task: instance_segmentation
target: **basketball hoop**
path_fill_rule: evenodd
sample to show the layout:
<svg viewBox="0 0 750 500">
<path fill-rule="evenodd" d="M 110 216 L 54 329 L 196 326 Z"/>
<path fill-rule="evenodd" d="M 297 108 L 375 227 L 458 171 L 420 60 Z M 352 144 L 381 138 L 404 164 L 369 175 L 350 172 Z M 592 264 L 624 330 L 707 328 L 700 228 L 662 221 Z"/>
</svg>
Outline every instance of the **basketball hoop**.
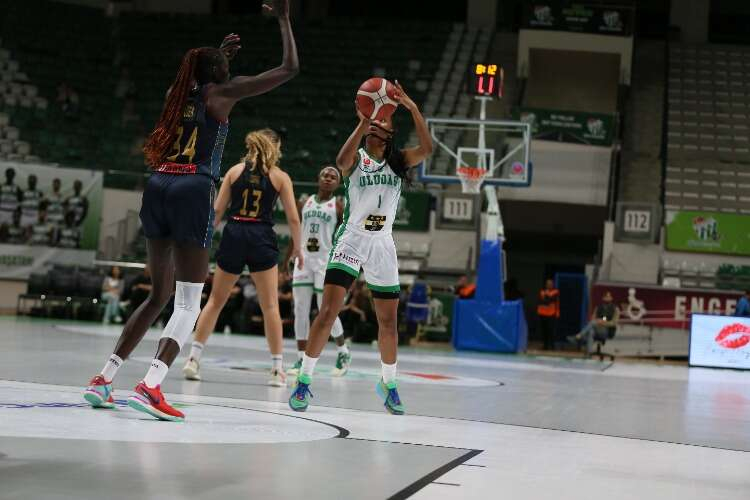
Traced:
<svg viewBox="0 0 750 500">
<path fill-rule="evenodd" d="M 458 167 L 456 170 L 457 174 L 460 179 L 463 193 L 479 194 L 481 190 L 481 186 L 488 173 L 487 169 L 476 167 Z"/>
</svg>

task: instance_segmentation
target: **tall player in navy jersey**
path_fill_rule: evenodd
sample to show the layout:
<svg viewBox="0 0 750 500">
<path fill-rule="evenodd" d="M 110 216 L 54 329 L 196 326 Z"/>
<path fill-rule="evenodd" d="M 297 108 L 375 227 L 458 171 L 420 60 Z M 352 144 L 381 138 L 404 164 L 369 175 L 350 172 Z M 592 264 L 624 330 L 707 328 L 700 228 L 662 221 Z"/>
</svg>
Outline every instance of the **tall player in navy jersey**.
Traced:
<svg viewBox="0 0 750 500">
<path fill-rule="evenodd" d="M 148 265 L 152 274 L 152 289 L 147 299 L 129 318 L 113 352 L 99 375 L 92 379 L 83 396 L 94 407 L 114 408 L 111 383 L 117 371 L 156 319 L 174 291 L 174 311 L 163 331 L 156 355 L 144 379 L 135 388 L 136 395 L 128 399 L 129 406 L 163 420 L 183 421 L 185 415 L 165 402 L 160 386 L 200 313 L 201 294 L 207 274 L 214 219 L 213 203 L 230 111 L 239 100 L 267 92 L 293 78 L 299 71 L 296 47 L 289 18 L 288 0 L 271 0 L 264 8 L 278 17 L 283 45 L 282 65 L 257 75 L 229 78 L 229 59 L 240 47 L 240 38 L 233 34 L 226 37 L 220 49 L 209 47 L 191 49 L 184 56 L 176 78 L 168 92 L 161 116 L 144 147 L 146 161 L 154 171 L 144 190 L 140 215 L 147 241 Z"/>
</svg>

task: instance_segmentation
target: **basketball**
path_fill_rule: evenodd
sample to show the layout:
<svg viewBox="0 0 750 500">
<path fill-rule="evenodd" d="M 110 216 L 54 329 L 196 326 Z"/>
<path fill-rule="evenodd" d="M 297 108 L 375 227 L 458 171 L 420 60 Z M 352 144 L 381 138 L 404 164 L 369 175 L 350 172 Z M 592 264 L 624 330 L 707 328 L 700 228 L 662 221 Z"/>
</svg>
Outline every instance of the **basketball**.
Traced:
<svg viewBox="0 0 750 500">
<path fill-rule="evenodd" d="M 357 107 L 362 114 L 372 120 L 380 120 L 390 116 L 394 113 L 398 104 L 395 97 L 398 90 L 395 85 L 383 78 L 373 77 L 361 84 L 357 92 L 356 99 L 356 103 Z"/>
</svg>

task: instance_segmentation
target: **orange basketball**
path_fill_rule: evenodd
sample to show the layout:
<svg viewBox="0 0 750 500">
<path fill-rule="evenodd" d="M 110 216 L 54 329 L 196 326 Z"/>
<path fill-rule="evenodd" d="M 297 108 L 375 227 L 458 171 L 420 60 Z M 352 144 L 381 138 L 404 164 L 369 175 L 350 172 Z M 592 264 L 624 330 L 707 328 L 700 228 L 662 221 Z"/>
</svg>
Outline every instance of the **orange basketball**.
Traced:
<svg viewBox="0 0 750 500">
<path fill-rule="evenodd" d="M 357 92 L 356 99 L 357 107 L 362 114 L 372 120 L 380 120 L 393 114 L 398 104 L 395 99 L 398 89 L 390 82 L 383 78 L 377 77 L 373 77 L 362 83 Z"/>
</svg>

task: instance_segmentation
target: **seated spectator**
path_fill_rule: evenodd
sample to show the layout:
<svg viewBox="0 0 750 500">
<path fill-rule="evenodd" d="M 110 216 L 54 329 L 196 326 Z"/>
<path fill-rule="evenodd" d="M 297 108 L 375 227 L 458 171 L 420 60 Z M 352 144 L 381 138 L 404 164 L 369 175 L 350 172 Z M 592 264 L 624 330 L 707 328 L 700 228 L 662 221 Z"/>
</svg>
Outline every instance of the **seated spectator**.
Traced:
<svg viewBox="0 0 750 500">
<path fill-rule="evenodd" d="M 104 278 L 102 286 L 102 300 L 105 305 L 105 310 L 103 318 L 103 323 L 108 324 L 112 322 L 118 323 L 122 322 L 120 307 L 120 299 L 124 286 L 120 268 L 114 265 L 110 271 L 109 275 Z"/>
<path fill-rule="evenodd" d="M 128 288 L 129 292 L 128 296 L 130 303 L 130 312 L 134 311 L 146 300 L 152 289 L 152 283 L 150 273 L 150 269 L 146 266 L 141 274 L 137 275 L 131 282 Z"/>
<path fill-rule="evenodd" d="M 592 315 L 591 320 L 581 332 L 574 336 L 568 338 L 570 341 L 578 343 L 585 341 L 586 345 L 586 353 L 592 353 L 594 340 L 605 341 L 614 337 L 616 332 L 617 323 L 619 319 L 620 312 L 617 306 L 613 302 L 613 298 L 611 292 L 605 291 L 602 298 L 602 302 L 596 307 Z"/>
<path fill-rule="evenodd" d="M 356 280 L 352 287 L 345 304 L 340 313 L 340 317 L 345 333 L 349 334 L 354 342 L 370 342 L 377 338 L 377 322 L 372 305 L 370 292 L 363 281 Z"/>
<path fill-rule="evenodd" d="M 735 312 L 735 316 L 744 317 L 750 317 L 750 290 L 746 290 L 743 296 L 738 300 Z"/>
<path fill-rule="evenodd" d="M 459 277 L 454 288 L 454 292 L 457 297 L 463 299 L 470 298 L 474 297 L 476 289 L 476 285 L 470 282 L 468 275 L 464 274 Z"/>
</svg>

